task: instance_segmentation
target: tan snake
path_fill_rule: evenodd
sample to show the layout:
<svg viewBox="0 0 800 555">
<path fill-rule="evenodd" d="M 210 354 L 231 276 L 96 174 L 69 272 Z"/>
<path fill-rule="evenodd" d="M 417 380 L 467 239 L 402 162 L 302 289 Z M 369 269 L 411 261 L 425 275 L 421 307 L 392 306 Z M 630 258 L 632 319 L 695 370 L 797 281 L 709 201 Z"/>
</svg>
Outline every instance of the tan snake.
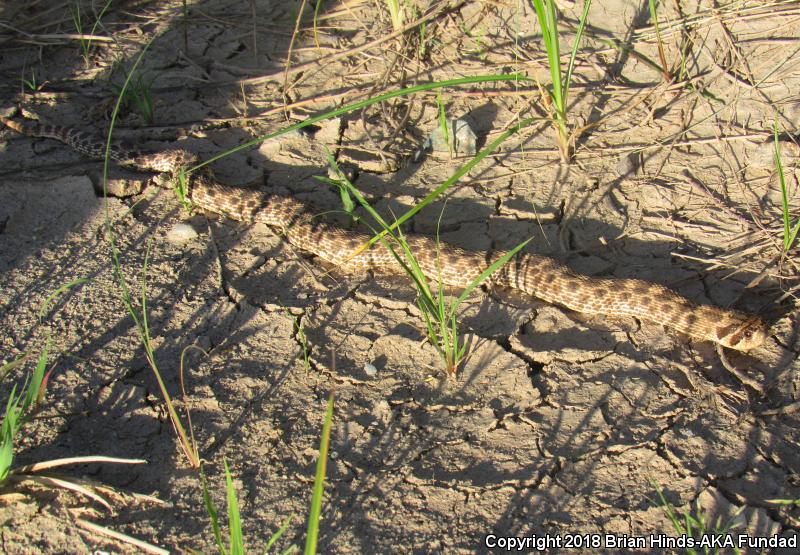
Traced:
<svg viewBox="0 0 800 555">
<path fill-rule="evenodd" d="M 630 316 L 676 329 L 696 338 L 712 341 L 734 349 L 745 351 L 761 345 L 767 337 L 767 327 L 759 317 L 732 310 L 697 304 L 664 286 L 641 280 L 589 277 L 577 274 L 553 259 L 533 254 L 519 254 L 491 276 L 491 283 L 519 290 L 534 297 L 584 313 L 612 316 Z M 195 206 L 237 220 L 262 222 L 281 230 L 291 244 L 343 269 L 381 269 L 396 272 L 398 265 L 393 255 L 381 245 L 351 257 L 371 236 L 342 229 L 320 221 L 306 204 L 292 198 L 272 195 L 255 190 L 227 186 L 216 182 L 210 172 L 200 172 L 192 177 L 187 197 Z M 465 287 L 476 278 L 493 262 L 503 256 L 503 252 L 471 252 L 421 236 L 405 236 L 421 268 L 428 278 L 451 286 Z M 105 152 L 105 142 L 73 129 L 12 120 L 0 117 L 0 122 L 20 133 L 30 136 L 52 138 L 63 142 L 84 155 L 101 159 Z M 109 154 L 118 164 L 159 172 L 174 172 L 180 167 L 196 162 L 196 156 L 186 151 L 178 149 L 149 154 L 141 154 L 113 147 Z"/>
</svg>

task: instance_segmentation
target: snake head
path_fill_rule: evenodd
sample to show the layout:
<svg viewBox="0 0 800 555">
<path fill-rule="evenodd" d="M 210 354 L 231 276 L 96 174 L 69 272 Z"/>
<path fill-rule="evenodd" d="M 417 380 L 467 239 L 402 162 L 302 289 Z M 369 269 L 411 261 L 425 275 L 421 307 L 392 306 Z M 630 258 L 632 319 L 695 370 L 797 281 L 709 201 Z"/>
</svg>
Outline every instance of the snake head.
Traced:
<svg viewBox="0 0 800 555">
<path fill-rule="evenodd" d="M 763 344 L 767 337 L 767 326 L 765 322 L 756 316 L 742 314 L 736 321 L 717 328 L 717 338 L 719 343 L 726 347 L 741 351 L 748 351 Z"/>
</svg>

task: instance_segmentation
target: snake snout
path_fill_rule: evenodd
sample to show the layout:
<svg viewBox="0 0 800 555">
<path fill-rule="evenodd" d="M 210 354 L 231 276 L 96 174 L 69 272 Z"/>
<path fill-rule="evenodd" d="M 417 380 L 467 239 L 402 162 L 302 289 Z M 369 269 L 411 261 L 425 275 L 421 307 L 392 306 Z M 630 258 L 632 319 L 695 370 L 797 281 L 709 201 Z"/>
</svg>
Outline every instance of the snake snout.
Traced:
<svg viewBox="0 0 800 555">
<path fill-rule="evenodd" d="M 747 351 L 760 346 L 764 343 L 767 337 L 767 325 L 759 318 L 753 316 L 744 318 L 734 326 L 727 326 L 718 330 L 719 343 L 727 347 L 741 351 Z"/>
</svg>

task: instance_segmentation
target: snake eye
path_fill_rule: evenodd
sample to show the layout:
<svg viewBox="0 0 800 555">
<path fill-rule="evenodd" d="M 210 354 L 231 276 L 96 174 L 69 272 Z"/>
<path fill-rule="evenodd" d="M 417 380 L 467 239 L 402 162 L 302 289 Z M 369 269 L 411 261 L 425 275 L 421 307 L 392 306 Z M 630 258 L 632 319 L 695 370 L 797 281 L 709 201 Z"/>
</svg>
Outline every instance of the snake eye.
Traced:
<svg viewBox="0 0 800 555">
<path fill-rule="evenodd" d="M 743 336 L 747 339 L 751 339 L 753 335 L 753 334 L 752 330 L 748 330 L 750 329 L 746 330 L 745 329 Z"/>
</svg>

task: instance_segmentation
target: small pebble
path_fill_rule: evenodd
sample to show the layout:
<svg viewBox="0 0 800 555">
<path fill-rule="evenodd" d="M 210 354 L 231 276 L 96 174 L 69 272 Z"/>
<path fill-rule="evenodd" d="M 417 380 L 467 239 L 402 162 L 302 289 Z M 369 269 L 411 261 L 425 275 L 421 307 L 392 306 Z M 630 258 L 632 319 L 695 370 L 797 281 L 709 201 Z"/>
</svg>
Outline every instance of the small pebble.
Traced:
<svg viewBox="0 0 800 555">
<path fill-rule="evenodd" d="M 169 243 L 179 245 L 187 242 L 193 239 L 197 238 L 198 234 L 191 225 L 183 223 L 176 223 L 167 233 L 166 238 Z"/>
<path fill-rule="evenodd" d="M 364 364 L 364 371 L 368 377 L 374 377 L 377 373 L 377 368 L 372 364 L 368 362 Z"/>
<path fill-rule="evenodd" d="M 448 152 L 452 149 L 454 154 L 462 156 L 474 156 L 477 151 L 477 138 L 469 123 L 464 119 L 453 119 L 448 122 L 447 138 L 439 125 L 429 136 L 430 147 L 436 152 Z"/>
</svg>

